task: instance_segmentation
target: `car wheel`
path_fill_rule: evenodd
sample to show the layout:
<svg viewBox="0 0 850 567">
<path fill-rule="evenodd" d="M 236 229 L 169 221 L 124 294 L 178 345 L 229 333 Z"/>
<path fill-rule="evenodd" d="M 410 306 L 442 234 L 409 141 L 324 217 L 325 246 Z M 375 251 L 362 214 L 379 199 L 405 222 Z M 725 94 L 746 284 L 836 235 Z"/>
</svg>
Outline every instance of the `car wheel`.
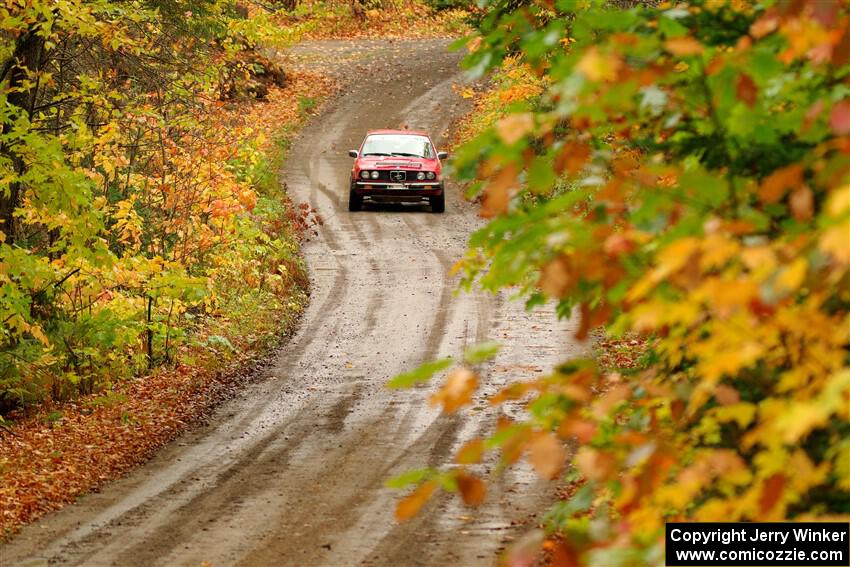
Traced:
<svg viewBox="0 0 850 567">
<path fill-rule="evenodd" d="M 363 198 L 359 195 L 357 195 L 354 189 L 350 189 L 349 196 L 348 211 L 357 211 L 361 210 Z"/>
<path fill-rule="evenodd" d="M 443 213 L 445 210 L 445 194 L 429 198 L 429 202 L 433 213 Z"/>
</svg>

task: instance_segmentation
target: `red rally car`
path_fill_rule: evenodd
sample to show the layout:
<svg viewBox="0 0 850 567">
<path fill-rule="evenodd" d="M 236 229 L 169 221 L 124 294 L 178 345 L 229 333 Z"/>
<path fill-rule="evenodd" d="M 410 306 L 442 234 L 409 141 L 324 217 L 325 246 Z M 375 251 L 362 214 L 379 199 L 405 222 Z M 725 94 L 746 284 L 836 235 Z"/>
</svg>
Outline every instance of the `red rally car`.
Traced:
<svg viewBox="0 0 850 567">
<path fill-rule="evenodd" d="M 427 133 L 407 130 L 382 129 L 368 132 L 359 150 L 350 150 L 349 155 L 355 159 L 351 173 L 349 199 L 349 211 L 360 211 L 365 199 L 374 202 L 429 202 L 432 212 L 441 213 L 445 210 L 444 184 L 441 175 L 441 160 L 447 157 L 447 152 L 437 152 L 432 141 Z"/>
</svg>

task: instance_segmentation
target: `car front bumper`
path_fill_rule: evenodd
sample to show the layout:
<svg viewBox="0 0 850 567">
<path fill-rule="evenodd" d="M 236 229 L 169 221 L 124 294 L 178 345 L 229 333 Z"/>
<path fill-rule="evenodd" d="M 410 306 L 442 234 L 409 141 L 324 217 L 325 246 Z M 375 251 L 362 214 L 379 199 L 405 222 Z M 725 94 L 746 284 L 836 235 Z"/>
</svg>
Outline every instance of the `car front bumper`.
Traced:
<svg viewBox="0 0 850 567">
<path fill-rule="evenodd" d="M 372 182 L 356 181 L 352 188 L 357 195 L 368 197 L 374 196 L 391 197 L 396 197 L 402 199 L 410 197 L 419 197 L 438 196 L 443 194 L 443 183 L 425 182 L 389 183 L 381 181 Z"/>
</svg>

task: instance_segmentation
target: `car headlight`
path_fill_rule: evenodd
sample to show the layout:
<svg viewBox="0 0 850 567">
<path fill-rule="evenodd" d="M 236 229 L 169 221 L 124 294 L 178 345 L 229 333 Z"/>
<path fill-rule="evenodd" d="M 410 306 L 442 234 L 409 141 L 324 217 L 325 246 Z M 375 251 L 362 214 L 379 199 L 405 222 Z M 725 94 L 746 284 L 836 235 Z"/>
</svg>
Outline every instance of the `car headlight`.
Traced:
<svg viewBox="0 0 850 567">
<path fill-rule="evenodd" d="M 371 178 L 374 179 L 378 179 L 379 175 L 379 172 L 377 171 L 372 171 L 371 174 Z"/>
<path fill-rule="evenodd" d="M 368 179 L 370 174 L 370 172 L 366 170 L 364 170 L 360 172 L 360 177 L 364 179 Z"/>
<path fill-rule="evenodd" d="M 436 177 L 435 172 L 431 171 L 428 171 L 427 174 L 427 178 L 431 180 L 435 179 Z"/>
<path fill-rule="evenodd" d="M 420 172 L 417 173 L 417 179 L 420 180 L 424 180 L 425 178 L 425 173 L 420 171 Z"/>
</svg>

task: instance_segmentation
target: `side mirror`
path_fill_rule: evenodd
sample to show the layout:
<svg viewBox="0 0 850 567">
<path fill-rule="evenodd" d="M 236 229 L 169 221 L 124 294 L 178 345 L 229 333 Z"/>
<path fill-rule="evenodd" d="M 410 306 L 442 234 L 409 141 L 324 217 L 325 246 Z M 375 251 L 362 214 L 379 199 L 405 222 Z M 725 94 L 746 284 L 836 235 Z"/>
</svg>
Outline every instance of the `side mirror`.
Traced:
<svg viewBox="0 0 850 567">
<path fill-rule="evenodd" d="M 438 152 L 437 157 L 441 160 L 445 159 L 449 156 L 448 152 L 442 151 L 443 152 Z"/>
<path fill-rule="evenodd" d="M 359 154 L 360 153 L 356 150 L 349 150 L 348 153 L 349 156 L 353 158 L 357 158 Z"/>
</svg>

